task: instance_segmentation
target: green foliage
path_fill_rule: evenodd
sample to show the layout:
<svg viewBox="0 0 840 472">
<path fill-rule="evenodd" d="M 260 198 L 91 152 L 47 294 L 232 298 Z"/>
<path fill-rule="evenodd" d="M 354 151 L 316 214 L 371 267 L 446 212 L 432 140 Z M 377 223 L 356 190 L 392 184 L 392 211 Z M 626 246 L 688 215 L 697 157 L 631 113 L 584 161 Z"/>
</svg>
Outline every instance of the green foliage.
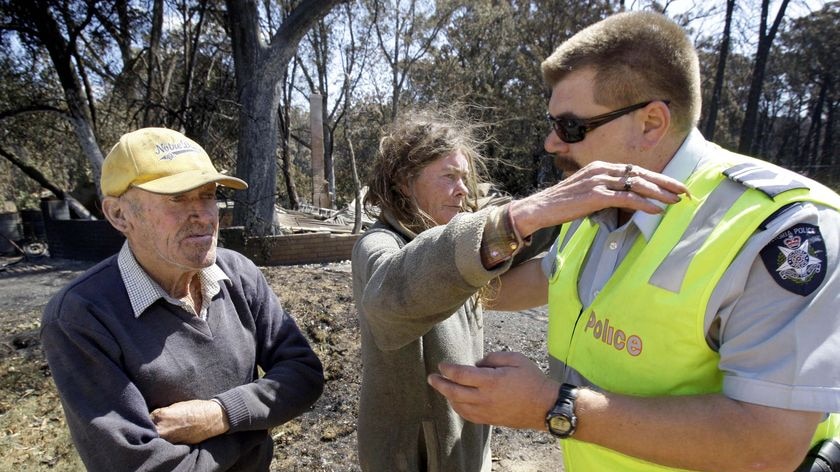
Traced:
<svg viewBox="0 0 840 472">
<path fill-rule="evenodd" d="M 742 105 L 746 102 L 749 88 L 749 82 L 752 71 L 752 64 L 749 58 L 739 54 L 730 54 L 726 66 L 727 82 L 722 91 L 720 107 L 718 111 L 714 141 L 725 148 L 733 150 L 737 149 L 741 123 L 743 119 L 744 109 Z M 717 50 L 700 49 L 699 52 L 702 81 L 702 98 L 704 105 L 710 101 L 717 60 Z M 708 118 L 707 113 L 710 107 L 702 106 L 700 123 L 705 123 Z"/>
<path fill-rule="evenodd" d="M 297 62 L 289 67 L 282 104 L 290 106 L 287 147 L 298 192 L 303 200 L 311 199 L 308 98 L 313 89 L 326 94 L 338 207 L 354 198 L 348 139 L 352 141 L 362 183 L 377 151 L 381 128 L 390 122 L 393 110 L 453 103 L 465 104 L 473 120 L 487 124 L 492 139 L 485 147 L 491 178 L 510 194 L 524 194 L 557 178 L 542 147 L 548 128 L 543 118 L 549 93 L 540 77 L 540 62 L 573 33 L 623 7 L 627 2 L 554 0 L 401 1 L 395 1 L 369 0 L 335 8 L 312 37 L 302 42 Z M 177 128 L 204 144 L 219 167 L 235 173 L 239 107 L 224 2 L 164 2 L 166 23 L 157 46 L 152 46 L 152 3 L 133 0 L 90 2 L 79 0 L 52 0 L 54 15 L 67 42 L 71 29 L 76 35 L 76 77 L 85 92 L 98 146 L 105 153 L 126 130 L 149 125 Z M 840 66 L 840 3 L 833 1 L 808 15 L 785 24 L 772 52 L 761 104 L 759 156 L 831 182 L 840 182 L 840 157 L 836 154 Z M 11 0 L 0 0 L 0 147 L 42 172 L 47 179 L 66 190 L 89 188 L 95 175 L 68 114 L 67 96 L 43 43 L 23 28 L 31 19 L 20 17 Z M 730 149 L 737 145 L 752 68 L 751 46 L 734 47 L 728 58 L 714 141 Z M 700 53 L 704 100 L 710 99 L 720 37 L 705 33 L 700 13 L 683 13 L 676 19 L 690 30 Z M 40 186 L 0 157 L 0 198 L 24 202 L 41 194 Z M 268 37 L 297 2 L 267 2 L 260 7 Z M 755 34 L 748 23 L 736 23 L 733 40 L 740 44 Z M 352 52 L 356 52 L 345 110 L 344 79 Z M 640 2 L 632 8 L 668 9 L 671 2 Z M 277 193 L 280 203 L 290 203 L 283 178 L 278 178 Z M 703 16 L 720 15 L 722 2 L 703 5 Z M 401 45 L 400 54 L 380 45 L 372 23 L 377 18 L 383 46 Z M 351 46 L 348 32 L 353 31 L 357 42 Z M 400 100 L 391 102 L 396 89 Z"/>
<path fill-rule="evenodd" d="M 490 161 L 490 176 L 512 195 L 528 193 L 544 182 L 539 182 L 538 166 L 545 159 L 542 144 L 548 130 L 544 117 L 549 92 L 541 79 L 540 64 L 563 40 L 586 25 L 604 17 L 612 11 L 610 2 L 543 1 L 523 2 L 503 2 L 483 0 L 472 2 L 456 10 L 451 23 L 445 32 L 445 40 L 417 67 L 411 82 L 417 91 L 417 103 L 460 102 L 472 105 L 473 119 L 490 125 L 490 134 L 495 138 L 484 150 Z M 544 12 L 559 12 L 552 15 Z"/>
<path fill-rule="evenodd" d="M 223 17 L 212 15 L 206 3 L 186 2 L 186 9 L 179 12 L 182 21 L 165 31 L 155 53 L 155 68 L 149 69 L 149 38 L 151 15 L 147 3 L 134 0 L 114 2 L 86 2 L 79 0 L 56 0 L 53 14 L 67 42 L 69 31 L 74 31 L 79 59 L 75 79 L 84 86 L 88 103 L 84 104 L 96 133 L 97 144 L 104 155 L 124 132 L 144 126 L 163 126 L 184 130 L 186 134 L 203 143 L 220 168 L 234 171 L 237 130 L 234 80 L 227 37 L 221 24 Z M 3 30 L 0 39 L 5 46 L 0 57 L 0 111 L 8 116 L 1 118 L 4 132 L 0 139 L 0 146 L 27 164 L 36 168 L 53 184 L 87 200 L 95 199 L 93 171 L 79 144 L 67 104 L 67 97 L 41 37 L 29 33 L 32 27 L 5 1 L 0 10 L 11 19 L 8 24 L 25 28 Z M 13 179 L 0 179 L 0 195 L 9 198 L 13 195 L 38 193 L 38 185 L 17 170 L 12 170 Z M 29 107 L 36 111 L 19 113 Z"/>
<path fill-rule="evenodd" d="M 831 2 L 812 14 L 798 19 L 781 35 L 779 48 L 771 59 L 771 65 L 776 71 L 776 94 L 768 97 L 769 116 L 779 118 L 769 127 L 767 153 L 783 165 L 835 182 L 840 181 L 840 161 L 836 149 L 838 141 L 836 120 L 840 110 L 840 85 L 836 82 L 840 74 L 840 2 Z"/>
<path fill-rule="evenodd" d="M 337 207 L 341 208 L 352 201 L 355 196 L 352 177 L 349 148 L 347 144 L 348 138 L 352 140 L 358 173 L 362 187 L 368 178 L 368 173 L 377 154 L 381 130 L 389 121 L 388 117 L 390 112 L 388 106 L 368 103 L 360 103 L 352 107 L 349 115 L 341 132 L 336 138 L 336 149 L 337 155 L 335 161 L 336 165 Z"/>
</svg>

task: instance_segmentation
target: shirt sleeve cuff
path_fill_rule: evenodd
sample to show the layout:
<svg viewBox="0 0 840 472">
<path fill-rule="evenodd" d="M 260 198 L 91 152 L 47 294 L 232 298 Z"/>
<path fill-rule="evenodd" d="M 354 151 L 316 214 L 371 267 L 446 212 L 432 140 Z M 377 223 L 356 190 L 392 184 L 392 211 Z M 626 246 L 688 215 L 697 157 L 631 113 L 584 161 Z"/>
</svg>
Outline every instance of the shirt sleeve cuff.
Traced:
<svg viewBox="0 0 840 472">
<path fill-rule="evenodd" d="M 524 240 L 517 231 L 512 216 L 507 205 L 490 210 L 484 229 L 480 250 L 481 261 L 485 268 L 491 269 L 510 259 L 530 243 L 530 236 Z"/>
</svg>

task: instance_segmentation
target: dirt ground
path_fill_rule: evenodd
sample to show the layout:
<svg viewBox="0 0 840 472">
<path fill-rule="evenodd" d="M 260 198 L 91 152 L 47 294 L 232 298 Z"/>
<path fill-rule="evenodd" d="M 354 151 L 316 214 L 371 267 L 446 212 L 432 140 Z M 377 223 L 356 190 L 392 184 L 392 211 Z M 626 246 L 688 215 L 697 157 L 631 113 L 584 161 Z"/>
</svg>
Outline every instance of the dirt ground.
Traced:
<svg viewBox="0 0 840 472">
<path fill-rule="evenodd" d="M 355 422 L 361 373 L 359 332 L 352 300 L 352 285 L 349 262 L 342 263 L 262 268 L 269 282 L 286 308 L 292 313 L 324 364 L 326 380 L 325 392 L 310 412 L 273 430 L 275 455 L 272 471 L 358 472 L 355 448 L 356 439 Z M 38 341 L 40 313 L 51 295 L 92 264 L 47 258 L 17 262 L 12 258 L 0 258 L 0 470 L 39 471 L 80 471 L 83 467 L 70 441 L 60 404 Z M 557 444 L 545 433 L 493 428 L 493 471 L 525 472 L 562 471 L 562 454 Z M 486 323 L 487 351 L 506 349 L 523 352 L 545 366 L 544 332 L 546 318 L 543 310 L 517 313 L 488 312 Z"/>
</svg>

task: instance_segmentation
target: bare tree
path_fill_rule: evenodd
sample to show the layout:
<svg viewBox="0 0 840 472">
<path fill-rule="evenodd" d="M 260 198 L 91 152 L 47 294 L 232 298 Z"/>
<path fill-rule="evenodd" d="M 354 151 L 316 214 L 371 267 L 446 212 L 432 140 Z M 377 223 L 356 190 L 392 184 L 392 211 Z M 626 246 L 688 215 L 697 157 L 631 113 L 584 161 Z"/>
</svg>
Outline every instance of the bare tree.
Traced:
<svg viewBox="0 0 840 472">
<path fill-rule="evenodd" d="M 283 78 L 282 101 L 278 111 L 280 123 L 280 139 L 279 139 L 282 163 L 282 171 L 285 183 L 290 207 L 296 210 L 299 206 L 300 202 L 292 170 L 292 158 L 289 143 L 291 136 L 292 116 L 291 118 L 292 100 L 292 94 L 295 82 L 295 72 L 298 65 L 296 61 L 292 61 L 291 70 L 286 72 Z"/>
<path fill-rule="evenodd" d="M 747 105 L 741 130 L 738 147 L 740 153 L 749 154 L 753 153 L 755 137 L 758 123 L 759 103 L 763 86 L 768 58 L 772 44 L 784 16 L 790 0 L 783 0 L 772 24 L 768 30 L 767 23 L 769 12 L 769 0 L 761 0 L 761 13 L 758 43 L 748 97 Z"/>
<path fill-rule="evenodd" d="M 725 69 L 730 46 L 732 19 L 736 0 L 726 0 L 726 10 L 723 34 L 721 40 L 715 76 L 715 80 L 711 98 L 708 104 L 708 115 L 704 133 L 708 140 L 713 140 L 715 132 L 717 115 L 720 104 L 722 91 L 725 79 Z"/>
<path fill-rule="evenodd" d="M 95 132 L 95 119 L 96 113 L 95 102 L 84 65 L 79 55 L 77 44 L 81 32 L 94 16 L 94 10 L 91 4 L 84 5 L 81 15 L 75 16 L 66 9 L 67 5 L 45 0 L 11 0 L 10 7 L 16 16 L 14 28 L 22 35 L 39 44 L 47 50 L 64 93 L 64 97 L 68 112 L 68 117 L 84 154 L 92 166 L 94 181 L 98 182 L 104 157 L 97 143 Z M 56 11 L 60 13 L 67 33 L 65 37 L 60 24 L 54 15 Z"/>
<path fill-rule="evenodd" d="M 435 39 L 448 21 L 452 12 L 451 8 L 430 13 L 431 6 L 423 4 L 417 0 L 406 0 L 407 5 L 401 0 L 372 0 L 371 7 L 377 42 L 390 70 L 391 80 L 391 95 L 390 118 L 394 120 L 398 114 L 400 98 L 412 68 L 431 48 Z M 447 5 L 444 1 L 438 5 Z M 391 1 L 396 1 L 392 6 Z"/>
<path fill-rule="evenodd" d="M 309 28 L 342 0 L 304 0 L 295 7 L 266 45 L 261 38 L 259 8 L 256 0 L 226 0 L 231 38 L 233 47 L 240 125 L 237 166 L 237 174 L 249 182 L 249 188 L 244 191 L 244 199 L 238 202 L 234 211 L 234 223 L 245 227 L 249 234 L 264 235 L 271 234 L 276 192 L 276 159 L 278 132 L 278 119 L 277 112 L 280 100 L 280 84 L 289 62 L 293 56 L 298 44 Z"/>
<path fill-rule="evenodd" d="M 114 41 L 119 51 L 123 66 L 120 72 L 114 75 L 106 66 L 101 64 L 101 57 L 94 65 L 88 60 L 88 66 L 98 70 L 101 76 L 113 76 L 115 87 L 119 87 L 121 94 L 127 102 L 140 102 L 143 94 L 141 77 L 135 70 L 136 66 L 142 61 L 142 52 L 138 53 L 133 42 L 133 33 L 138 30 L 139 22 L 136 13 L 129 4 L 129 0 L 117 0 L 93 9 L 94 16 Z M 159 13 L 156 9 L 160 8 L 161 25 L 162 29 L 162 0 L 154 0 L 153 17 Z M 154 46 L 156 41 L 154 26 L 151 36 L 151 42 Z"/>
<path fill-rule="evenodd" d="M 4 148 L 0 147 L 0 156 L 5 158 L 24 173 L 28 177 L 35 181 L 44 188 L 50 191 L 58 198 L 66 201 L 71 209 L 81 216 L 89 219 L 94 217 L 81 203 L 64 190 L 60 188 L 52 182 L 37 169 L 25 163 L 23 159 L 18 158 L 14 153 Z"/>
<path fill-rule="evenodd" d="M 160 66 L 159 55 L 160 44 L 163 26 L 163 19 L 164 15 L 163 8 L 163 0 L 154 0 L 153 7 L 152 24 L 147 51 L 147 73 L 144 111 L 142 121 L 143 127 L 150 126 L 153 122 L 151 114 L 152 108 L 150 105 L 155 90 L 153 86 L 155 75 Z"/>
<path fill-rule="evenodd" d="M 354 192 L 354 222 L 352 230 L 352 234 L 356 234 L 360 233 L 362 222 L 362 205 L 361 184 L 357 169 L 355 152 L 353 147 L 352 138 L 348 135 L 346 135 L 350 160 Z"/>
<path fill-rule="evenodd" d="M 366 67 L 369 51 L 366 42 L 359 43 L 357 35 L 363 38 L 369 37 L 373 26 L 372 22 L 366 25 L 356 21 L 357 13 L 349 2 L 342 10 L 342 14 L 319 21 L 317 26 L 307 35 L 307 45 L 310 53 L 308 57 L 298 53 L 295 60 L 308 86 L 307 94 L 319 94 L 322 98 L 322 109 L 327 110 L 323 124 L 324 132 L 324 177 L 328 185 L 331 207 L 335 204 L 336 190 L 334 156 L 336 130 L 341 124 L 350 106 L 350 98 L 361 79 Z M 337 95 L 331 97 L 329 66 L 335 53 L 340 54 L 343 81 Z M 340 29 L 338 24 L 341 18 L 345 20 Z M 357 32 L 355 28 L 358 23 L 361 31 Z M 329 107 L 331 99 L 334 105 Z"/>
</svg>

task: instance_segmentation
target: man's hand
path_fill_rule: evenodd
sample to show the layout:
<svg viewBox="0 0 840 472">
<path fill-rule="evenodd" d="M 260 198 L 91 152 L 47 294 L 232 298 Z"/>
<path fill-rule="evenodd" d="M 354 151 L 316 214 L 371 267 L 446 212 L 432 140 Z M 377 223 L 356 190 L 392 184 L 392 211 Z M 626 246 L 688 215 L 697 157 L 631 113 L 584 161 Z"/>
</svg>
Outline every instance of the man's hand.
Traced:
<svg viewBox="0 0 840 472">
<path fill-rule="evenodd" d="M 428 378 L 429 384 L 447 398 L 453 409 L 470 422 L 482 424 L 490 424 L 518 428 L 545 430 L 545 415 L 557 399 L 559 384 L 547 378 L 535 364 L 522 354 L 511 352 L 496 352 L 489 354 L 475 366 L 455 365 L 443 363 L 439 364 L 440 374 L 431 374 Z"/>
<path fill-rule="evenodd" d="M 174 444 L 196 444 L 210 438 L 227 432 L 230 426 L 226 413 L 220 404 L 211 400 L 190 400 L 173 404 L 167 407 L 159 408 L 151 412 L 150 416 L 160 436 L 164 439 Z"/>
</svg>

